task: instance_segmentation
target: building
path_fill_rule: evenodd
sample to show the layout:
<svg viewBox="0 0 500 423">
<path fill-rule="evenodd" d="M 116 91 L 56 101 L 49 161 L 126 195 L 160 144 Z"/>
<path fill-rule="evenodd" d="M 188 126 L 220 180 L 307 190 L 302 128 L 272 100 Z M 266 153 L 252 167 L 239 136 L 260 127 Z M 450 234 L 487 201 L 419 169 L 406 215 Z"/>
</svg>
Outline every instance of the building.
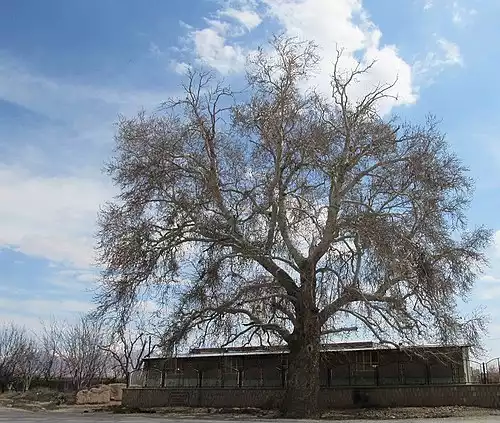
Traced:
<svg viewBox="0 0 500 423">
<path fill-rule="evenodd" d="M 324 345 L 321 352 L 320 367 L 320 382 L 322 387 L 397 385 L 460 384 L 470 383 L 469 358 L 469 346 L 415 346 L 398 348 L 371 342 L 355 342 Z M 143 372 L 144 376 L 143 387 L 185 388 L 243 388 L 256 387 L 281 388 L 286 387 L 288 359 L 287 347 L 248 347 L 246 348 L 204 348 L 191 350 L 188 354 L 167 358 L 149 358 L 144 360 Z"/>
</svg>

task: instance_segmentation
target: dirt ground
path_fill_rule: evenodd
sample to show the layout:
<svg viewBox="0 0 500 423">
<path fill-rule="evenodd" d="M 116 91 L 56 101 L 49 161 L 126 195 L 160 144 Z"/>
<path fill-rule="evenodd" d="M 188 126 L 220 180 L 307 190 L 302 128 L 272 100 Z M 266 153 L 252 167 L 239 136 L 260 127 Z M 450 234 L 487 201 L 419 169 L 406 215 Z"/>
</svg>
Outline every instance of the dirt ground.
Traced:
<svg viewBox="0 0 500 423">
<path fill-rule="evenodd" d="M 22 409 L 30 411 L 36 411 L 53 410 L 58 408 L 63 405 L 72 405 L 75 401 L 75 397 L 73 393 L 62 393 L 46 389 L 39 389 L 26 392 L 9 392 L 0 394 L 0 407 L 9 408 Z"/>
<path fill-rule="evenodd" d="M 20 409 L 35 412 L 103 413 L 124 414 L 144 413 L 168 416 L 172 418 L 183 418 L 212 419 L 222 415 L 224 419 L 249 420 L 257 418 L 276 419 L 280 417 L 280 412 L 256 409 L 242 409 L 232 408 L 228 409 L 208 408 L 178 408 L 136 409 L 128 409 L 117 403 L 99 406 L 91 405 L 74 405 L 74 394 L 61 393 L 52 391 L 41 390 L 24 393 L 10 393 L 0 394 L 0 408 Z M 500 416 L 500 410 L 471 407 L 450 406 L 448 407 L 437 407 L 374 409 L 360 409 L 334 410 L 322 413 L 321 418 L 327 420 L 373 420 L 441 418 L 453 417 L 458 418 L 465 418 L 495 416 Z"/>
</svg>

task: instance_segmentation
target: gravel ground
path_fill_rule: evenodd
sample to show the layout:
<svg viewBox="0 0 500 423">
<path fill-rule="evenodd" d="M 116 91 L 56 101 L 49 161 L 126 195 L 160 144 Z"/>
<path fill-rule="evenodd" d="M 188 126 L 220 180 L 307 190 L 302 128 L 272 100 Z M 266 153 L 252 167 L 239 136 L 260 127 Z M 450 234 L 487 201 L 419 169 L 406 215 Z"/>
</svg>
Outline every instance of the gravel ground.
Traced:
<svg viewBox="0 0 500 423">
<path fill-rule="evenodd" d="M 108 408 L 98 408 L 86 406 L 63 406 L 53 410 L 47 410 L 39 406 L 28 409 L 0 408 L 0 423 L 7 422 L 69 422 L 127 422 L 134 423 L 154 421 L 180 421 L 184 423 L 195 422 L 224 422 L 241 421 L 250 422 L 265 421 L 277 423 L 285 421 L 274 412 L 251 409 L 240 410 L 232 409 L 159 409 L 151 410 L 147 413 L 140 413 L 138 409 L 134 414 L 126 410 L 115 407 L 113 412 Z M 500 410 L 465 407 L 441 407 L 437 408 L 405 408 L 385 409 L 337 410 L 322 414 L 322 421 L 329 420 L 360 421 L 364 423 L 368 421 L 387 422 L 397 420 L 404 420 L 409 423 L 414 422 L 430 423 L 434 421 L 456 422 L 500 423 Z"/>
<path fill-rule="evenodd" d="M 55 412 L 31 412 L 24 410 L 4 409 L 0 409 L 0 423 L 48 423 L 52 422 L 61 423 L 88 423 L 92 422 L 99 423 L 142 423 L 167 422 L 198 423 L 229 423 L 242 421 L 240 418 L 233 418 L 220 416 L 218 417 L 214 416 L 210 418 L 178 417 L 171 415 L 142 415 L 138 414 L 130 415 L 119 415 L 107 413 L 78 413 L 65 411 Z M 411 423 L 500 423 L 500 416 L 475 416 L 473 417 L 456 417 L 445 419 L 412 419 Z M 262 422 L 285 423 L 288 421 L 282 419 L 266 420 L 256 418 L 244 419 L 248 422 Z M 395 420 L 371 420 L 378 423 L 385 422 L 392 422 Z M 323 423 L 324 421 L 312 420 L 309 423 Z M 362 423 L 366 423 L 368 420 L 363 420 Z M 350 421 L 355 422 L 358 420 L 351 420 Z"/>
</svg>

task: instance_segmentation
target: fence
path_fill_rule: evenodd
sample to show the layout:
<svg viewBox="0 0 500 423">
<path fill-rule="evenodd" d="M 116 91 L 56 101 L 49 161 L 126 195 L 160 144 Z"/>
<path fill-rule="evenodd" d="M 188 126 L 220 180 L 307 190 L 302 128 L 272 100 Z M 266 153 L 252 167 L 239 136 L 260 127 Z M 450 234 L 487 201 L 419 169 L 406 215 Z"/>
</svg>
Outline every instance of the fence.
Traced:
<svg viewBox="0 0 500 423">
<path fill-rule="evenodd" d="M 481 362 L 470 360 L 469 363 L 470 379 L 472 383 L 485 384 L 496 384 L 500 383 L 500 357 L 497 357 L 485 362 Z"/>
<path fill-rule="evenodd" d="M 397 362 L 393 363 L 360 368 L 357 364 L 347 364 L 335 366 L 323 370 L 320 375 L 320 386 L 326 388 L 357 386 L 406 386 L 475 383 L 498 383 L 500 379 L 498 369 L 493 373 L 492 366 L 478 364 L 473 370 L 469 369 L 469 377 L 463 365 L 455 364 L 444 365 L 421 362 Z M 184 372 L 181 370 L 171 371 L 155 369 L 143 370 L 137 370 L 130 375 L 130 387 L 157 388 L 187 388 L 206 387 L 221 388 L 225 387 L 242 388 L 256 387 L 277 388 L 282 388 L 286 386 L 287 374 L 286 368 L 266 369 L 265 374 L 262 369 L 247 368 L 236 372 L 225 372 L 220 369 L 209 370 L 202 372 L 197 370 Z M 486 376 L 477 370 L 486 368 Z"/>
</svg>

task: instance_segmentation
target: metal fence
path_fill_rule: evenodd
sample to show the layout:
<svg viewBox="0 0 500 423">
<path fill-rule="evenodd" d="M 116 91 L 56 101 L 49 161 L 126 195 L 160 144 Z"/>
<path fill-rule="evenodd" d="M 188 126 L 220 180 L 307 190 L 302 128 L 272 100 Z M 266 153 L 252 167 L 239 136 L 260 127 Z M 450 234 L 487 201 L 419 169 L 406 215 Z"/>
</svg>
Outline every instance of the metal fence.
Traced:
<svg viewBox="0 0 500 423">
<path fill-rule="evenodd" d="M 321 387 L 361 386 L 429 385 L 444 384 L 461 384 L 465 383 L 486 384 L 500 383 L 500 358 L 495 358 L 485 362 L 470 360 L 465 363 L 434 363 L 423 361 L 403 361 L 384 364 L 362 365 L 355 363 L 333 364 L 322 370 L 320 377 Z M 241 368 L 237 372 L 233 369 L 225 370 L 221 368 L 203 372 L 194 369 L 190 372 L 184 372 L 180 369 L 163 370 L 159 369 L 139 370 L 132 372 L 130 376 L 130 387 L 164 387 L 168 388 L 183 387 L 193 388 L 198 387 L 272 387 L 281 388 L 286 385 L 287 375 L 286 366 L 279 366 L 271 372 L 267 369 Z"/>
<path fill-rule="evenodd" d="M 472 360 L 469 361 L 469 366 L 470 378 L 472 383 L 487 384 L 496 384 L 500 383 L 500 357 L 497 357 L 485 362 L 480 362 Z"/>
</svg>

